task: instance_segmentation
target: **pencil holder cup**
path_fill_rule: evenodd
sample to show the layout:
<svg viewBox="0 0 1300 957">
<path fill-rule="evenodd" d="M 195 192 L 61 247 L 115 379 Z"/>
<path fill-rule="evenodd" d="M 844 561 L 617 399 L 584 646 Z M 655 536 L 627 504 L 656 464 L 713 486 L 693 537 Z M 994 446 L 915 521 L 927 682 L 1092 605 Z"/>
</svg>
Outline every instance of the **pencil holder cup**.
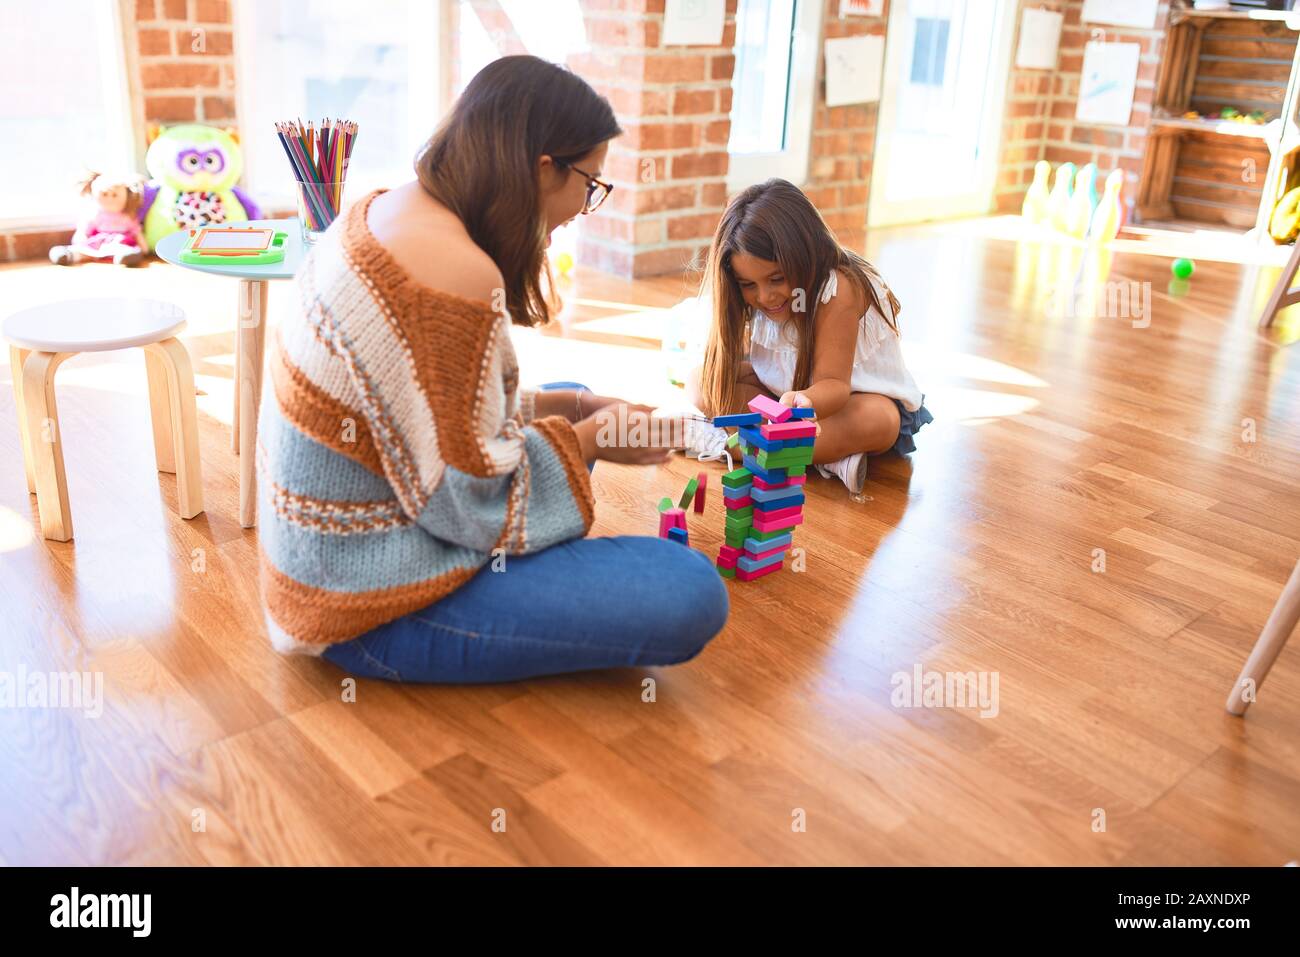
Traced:
<svg viewBox="0 0 1300 957">
<path fill-rule="evenodd" d="M 296 189 L 298 216 L 304 246 L 310 247 L 316 242 L 337 216 L 340 209 L 344 185 L 343 181 L 329 182 L 318 182 L 296 181 Z"/>
</svg>

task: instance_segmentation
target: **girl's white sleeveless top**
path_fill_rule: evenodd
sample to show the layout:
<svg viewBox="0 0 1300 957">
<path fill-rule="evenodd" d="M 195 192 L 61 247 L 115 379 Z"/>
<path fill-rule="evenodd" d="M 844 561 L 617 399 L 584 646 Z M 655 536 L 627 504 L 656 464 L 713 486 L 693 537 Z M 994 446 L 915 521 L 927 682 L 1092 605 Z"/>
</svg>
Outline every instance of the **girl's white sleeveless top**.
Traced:
<svg viewBox="0 0 1300 957">
<path fill-rule="evenodd" d="M 860 319 L 850 385 L 853 392 L 876 393 L 898 400 L 909 411 L 920 409 L 922 394 L 904 363 L 899 339 L 875 304 L 871 304 Z M 777 397 L 792 389 L 798 358 L 797 334 L 794 327 L 773 320 L 760 311 L 754 310 L 750 327 L 750 359 L 757 377 Z M 820 303 L 828 302 L 838 291 L 837 271 L 832 270 L 818 297 Z M 876 300 L 885 310 L 891 310 L 886 290 L 871 279 Z"/>
</svg>

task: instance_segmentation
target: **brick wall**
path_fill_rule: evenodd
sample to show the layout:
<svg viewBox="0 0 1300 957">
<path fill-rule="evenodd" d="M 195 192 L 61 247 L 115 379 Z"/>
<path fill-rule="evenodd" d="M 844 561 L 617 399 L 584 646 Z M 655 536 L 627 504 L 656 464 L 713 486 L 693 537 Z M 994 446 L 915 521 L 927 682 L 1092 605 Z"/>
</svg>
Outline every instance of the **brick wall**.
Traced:
<svg viewBox="0 0 1300 957">
<path fill-rule="evenodd" d="M 865 248 L 868 197 L 874 154 L 878 107 L 876 103 L 830 107 L 825 104 L 825 61 L 820 44 L 808 182 L 802 187 L 842 244 L 860 252 Z M 839 17 L 840 0 L 824 0 L 823 39 L 873 34 L 885 35 L 890 4 L 885 4 L 880 17 Z"/>
<path fill-rule="evenodd" d="M 687 264 L 702 257 L 725 204 L 735 25 L 736 0 L 728 0 L 722 41 L 717 47 L 662 46 L 663 0 L 584 0 L 583 9 L 590 51 L 570 58 L 569 65 L 609 99 L 626 133 L 612 142 L 605 170 L 616 188 L 598 215 L 581 218 L 578 258 L 585 265 L 624 276 L 646 276 L 680 271 Z"/>
<path fill-rule="evenodd" d="M 134 0 L 134 45 L 132 90 L 138 90 L 145 124 L 200 122 L 219 125 L 236 124 L 234 44 L 229 0 Z M 132 38 L 127 36 L 128 49 Z"/>
<path fill-rule="evenodd" d="M 1158 66 L 1169 13 L 1169 0 L 1161 1 L 1154 29 L 1148 30 L 1081 22 L 1083 0 L 1022 0 L 1022 4 L 1060 10 L 1065 16 L 1055 71 L 1013 70 L 995 200 L 998 211 L 1018 211 L 1032 177 L 1033 164 L 1043 158 L 1054 166 L 1067 161 L 1080 165 L 1095 161 L 1099 167 L 1099 182 L 1115 167 L 1125 170 L 1124 201 L 1131 211 L 1141 169 L 1154 97 Z M 1135 42 L 1141 46 L 1133 107 L 1128 125 L 1118 126 L 1078 123 L 1075 116 L 1085 45 L 1095 30 L 1104 30 L 1104 42 Z"/>
</svg>

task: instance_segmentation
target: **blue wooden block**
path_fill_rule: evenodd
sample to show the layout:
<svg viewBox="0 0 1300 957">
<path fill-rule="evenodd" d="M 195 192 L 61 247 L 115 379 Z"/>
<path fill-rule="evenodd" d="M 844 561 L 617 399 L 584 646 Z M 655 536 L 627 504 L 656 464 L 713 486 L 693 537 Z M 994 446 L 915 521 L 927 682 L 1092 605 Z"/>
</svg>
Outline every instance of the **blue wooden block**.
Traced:
<svg viewBox="0 0 1300 957">
<path fill-rule="evenodd" d="M 814 408 L 796 407 L 792 409 L 791 419 L 809 419 L 814 417 L 816 413 Z"/>
<path fill-rule="evenodd" d="M 712 423 L 718 427 L 736 426 L 757 425 L 762 423 L 763 419 L 762 415 L 755 413 L 746 413 L 742 414 L 737 414 L 718 416 L 713 418 Z"/>
<path fill-rule="evenodd" d="M 760 540 L 753 538 L 746 538 L 744 545 L 744 551 L 753 555 L 760 554 L 779 547 L 784 548 L 792 543 L 792 535 L 789 531 L 783 534 L 767 540 Z"/>
<path fill-rule="evenodd" d="M 686 529 L 679 527 L 675 527 L 668 530 L 668 538 L 673 541 L 683 544 L 688 544 L 688 535 Z"/>
<path fill-rule="evenodd" d="M 727 498 L 743 498 L 749 496 L 753 487 L 751 483 L 743 486 L 733 487 L 723 486 L 723 495 Z"/>
<path fill-rule="evenodd" d="M 797 504 L 802 504 L 804 495 L 802 486 L 785 486 L 773 489 L 762 489 L 755 486 L 751 488 L 750 493 L 755 503 L 765 503 L 774 502 L 797 496 L 801 500 Z M 761 507 L 772 507 L 765 505 Z"/>
<path fill-rule="evenodd" d="M 804 505 L 806 497 L 801 493 L 796 495 L 787 495 L 781 498 L 761 500 L 755 499 L 754 504 L 756 512 L 766 512 L 777 511 L 784 508 Z"/>
<path fill-rule="evenodd" d="M 752 456 L 747 455 L 743 457 L 743 464 L 746 469 L 769 484 L 782 484 L 788 479 L 787 469 L 763 469 Z"/>
<path fill-rule="evenodd" d="M 736 561 L 736 567 L 748 572 L 756 571 L 771 565 L 778 564 L 784 559 L 785 552 L 783 551 L 763 559 L 757 560 L 745 555 L 740 556 Z"/>
</svg>

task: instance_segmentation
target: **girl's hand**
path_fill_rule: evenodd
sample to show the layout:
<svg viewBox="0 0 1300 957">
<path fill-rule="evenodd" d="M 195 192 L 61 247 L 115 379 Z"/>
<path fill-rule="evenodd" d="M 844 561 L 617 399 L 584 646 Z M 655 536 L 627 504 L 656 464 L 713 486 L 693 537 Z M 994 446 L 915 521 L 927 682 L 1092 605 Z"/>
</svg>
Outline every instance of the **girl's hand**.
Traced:
<svg viewBox="0 0 1300 957">
<path fill-rule="evenodd" d="M 783 394 L 779 399 L 780 404 L 793 408 L 807 408 L 812 407 L 811 401 L 803 392 L 791 391 Z M 822 429 L 815 416 L 810 420 L 816 427 L 816 435 L 820 437 Z"/>
<path fill-rule="evenodd" d="M 575 427 L 584 456 L 589 462 L 598 459 L 616 463 L 649 465 L 660 464 L 667 459 L 675 441 L 684 433 L 684 423 L 679 420 L 651 417 L 652 407 L 615 401 L 579 422 Z"/>
<path fill-rule="evenodd" d="M 779 403 L 791 408 L 806 408 L 811 407 L 811 402 L 803 392 L 791 391 L 783 394 L 779 399 Z"/>
</svg>

